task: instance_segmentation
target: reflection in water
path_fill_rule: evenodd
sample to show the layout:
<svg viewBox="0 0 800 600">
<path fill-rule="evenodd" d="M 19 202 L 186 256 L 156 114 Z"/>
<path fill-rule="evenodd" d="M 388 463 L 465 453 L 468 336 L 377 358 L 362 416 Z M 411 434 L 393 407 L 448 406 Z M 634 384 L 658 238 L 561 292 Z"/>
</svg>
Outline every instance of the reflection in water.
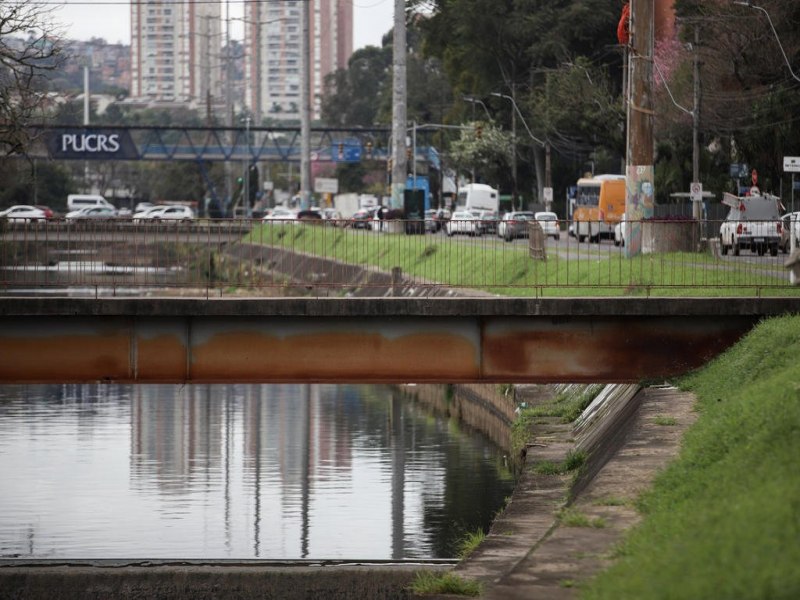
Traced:
<svg viewBox="0 0 800 600">
<path fill-rule="evenodd" d="M 44 385 L 0 387 L 0 557 L 85 558 L 304 558 L 395 559 L 452 557 L 459 536 L 487 525 L 513 487 L 512 475 L 503 468 L 502 454 L 480 436 L 463 431 L 453 422 L 426 414 L 418 405 L 393 394 L 389 387 L 353 385 Z"/>
</svg>

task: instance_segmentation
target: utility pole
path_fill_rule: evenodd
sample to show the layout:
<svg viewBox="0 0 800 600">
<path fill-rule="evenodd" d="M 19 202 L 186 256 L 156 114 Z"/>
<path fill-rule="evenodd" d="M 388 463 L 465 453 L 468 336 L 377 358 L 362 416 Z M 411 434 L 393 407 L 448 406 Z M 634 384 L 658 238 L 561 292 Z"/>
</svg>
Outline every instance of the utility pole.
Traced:
<svg viewBox="0 0 800 600">
<path fill-rule="evenodd" d="M 396 209 L 402 209 L 404 204 L 405 181 L 407 174 L 406 141 L 407 100 L 406 83 L 406 39 L 405 0 L 394 0 L 393 57 L 393 100 L 392 123 L 392 153 L 391 208 Z"/>
<path fill-rule="evenodd" d="M 512 113 L 512 182 L 513 186 L 512 195 L 512 207 L 516 210 L 523 210 L 522 202 L 518 202 L 517 171 L 517 151 L 516 114 L 515 89 L 515 85 L 512 84 L 511 89 Z"/>
<path fill-rule="evenodd" d="M 301 114 L 301 178 L 300 185 L 301 207 L 304 211 L 310 207 L 311 189 L 310 154 L 310 87 L 311 83 L 310 52 L 310 0 L 306 0 L 302 3 L 301 81 L 300 106 Z"/>
<path fill-rule="evenodd" d="M 642 252 L 642 220 L 654 216 L 654 177 L 653 94 L 654 26 L 654 0 L 631 0 L 631 50 L 629 54 L 629 86 L 626 179 L 626 212 L 630 234 L 625 246 L 625 256 L 630 257 L 638 255 Z"/>
<path fill-rule="evenodd" d="M 693 69 L 693 108 L 692 112 L 693 122 L 693 177 L 692 181 L 695 183 L 700 183 L 699 166 L 699 155 L 700 157 L 699 142 L 700 96 L 700 71 L 699 50 L 700 38 L 699 25 L 696 24 L 694 30 L 694 43 L 693 48 L 694 52 Z M 693 218 L 700 222 L 702 215 L 702 201 L 692 201 L 693 209 Z"/>
<path fill-rule="evenodd" d="M 226 0 L 225 8 L 226 10 L 226 40 L 225 63 L 225 107 L 226 117 L 225 121 L 228 128 L 227 135 L 229 146 L 233 145 L 234 138 L 232 129 L 233 123 L 232 82 L 231 57 L 231 41 L 230 30 L 231 26 L 230 15 L 230 1 Z M 224 161 L 225 181 L 225 197 L 227 203 L 232 203 L 232 166 L 230 161 Z M 223 214 L 227 211 L 228 206 L 221 206 Z"/>
</svg>

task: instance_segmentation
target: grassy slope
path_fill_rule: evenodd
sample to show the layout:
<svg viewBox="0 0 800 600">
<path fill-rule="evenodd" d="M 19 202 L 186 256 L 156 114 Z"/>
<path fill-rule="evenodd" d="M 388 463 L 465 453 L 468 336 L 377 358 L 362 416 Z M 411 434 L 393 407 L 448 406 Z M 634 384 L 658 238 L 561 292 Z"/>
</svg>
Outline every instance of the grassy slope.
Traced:
<svg viewBox="0 0 800 600">
<path fill-rule="evenodd" d="M 734 348 L 703 369 L 679 382 L 698 395 L 699 420 L 685 436 L 681 455 L 658 479 L 653 490 L 640 500 L 645 519 L 620 549 L 619 563 L 601 575 L 583 592 L 583 598 L 654 598 L 697 599 L 800 598 L 800 360 L 800 316 L 766 320 Z"/>
<path fill-rule="evenodd" d="M 377 235 L 360 230 L 310 226 L 265 226 L 254 228 L 244 241 L 279 246 L 293 251 L 313 254 L 353 264 L 374 266 L 387 272 L 397 265 L 408 275 L 453 286 L 474 288 L 507 295 L 528 296 L 538 293 L 551 296 L 598 295 L 643 295 L 648 287 L 658 287 L 658 295 L 686 295 L 685 286 L 691 286 L 693 295 L 713 296 L 730 295 L 753 295 L 756 286 L 768 286 L 772 295 L 796 294 L 777 273 L 754 268 L 744 263 L 721 265 L 708 254 L 675 253 L 640 256 L 629 259 L 607 247 L 583 245 L 567 257 L 551 252 L 546 262 L 530 259 L 526 245 L 511 245 L 486 237 L 473 240 L 448 239 L 441 235 L 412 236 L 387 234 Z"/>
</svg>

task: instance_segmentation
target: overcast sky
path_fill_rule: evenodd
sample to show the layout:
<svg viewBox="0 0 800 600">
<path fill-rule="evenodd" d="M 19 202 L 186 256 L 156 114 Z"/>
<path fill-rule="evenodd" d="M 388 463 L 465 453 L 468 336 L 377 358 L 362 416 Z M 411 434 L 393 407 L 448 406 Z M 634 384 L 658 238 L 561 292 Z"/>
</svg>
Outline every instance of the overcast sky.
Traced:
<svg viewBox="0 0 800 600">
<path fill-rule="evenodd" d="M 66 6 L 55 10 L 53 16 L 55 21 L 64 28 L 67 37 L 72 39 L 87 40 L 93 37 L 100 37 L 111 43 L 120 42 L 130 44 L 130 12 L 129 3 L 124 0 L 66 0 Z M 382 37 L 392 28 L 394 0 L 352 0 L 354 8 L 354 50 L 369 45 L 380 46 Z M 231 5 L 231 17 L 242 15 L 243 4 L 232 0 Z M 232 28 L 232 37 L 241 38 L 236 29 Z"/>
</svg>

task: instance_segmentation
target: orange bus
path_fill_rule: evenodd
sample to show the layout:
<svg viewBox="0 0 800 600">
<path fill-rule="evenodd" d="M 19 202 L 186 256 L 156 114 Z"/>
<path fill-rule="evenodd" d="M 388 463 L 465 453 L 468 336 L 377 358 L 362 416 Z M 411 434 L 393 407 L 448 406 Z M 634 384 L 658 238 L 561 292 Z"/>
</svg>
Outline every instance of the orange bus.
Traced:
<svg viewBox="0 0 800 600">
<path fill-rule="evenodd" d="M 591 178 L 580 178 L 577 183 L 577 192 L 573 216 L 575 236 L 580 243 L 587 239 L 591 242 L 599 242 L 600 238 L 613 238 L 615 225 L 620 221 L 625 210 L 626 189 L 624 175 L 597 175 Z"/>
</svg>

